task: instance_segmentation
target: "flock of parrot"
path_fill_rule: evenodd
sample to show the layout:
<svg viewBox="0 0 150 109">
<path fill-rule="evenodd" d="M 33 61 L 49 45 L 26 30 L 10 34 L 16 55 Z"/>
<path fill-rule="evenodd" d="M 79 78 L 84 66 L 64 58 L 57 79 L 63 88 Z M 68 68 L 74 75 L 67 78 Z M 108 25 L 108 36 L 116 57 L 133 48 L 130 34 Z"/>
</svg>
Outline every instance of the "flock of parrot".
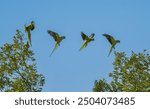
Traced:
<svg viewBox="0 0 150 109">
<path fill-rule="evenodd" d="M 55 43 L 54 49 L 52 51 L 50 55 L 51 56 L 57 48 L 58 47 L 59 47 L 61 42 L 65 39 L 65 36 L 61 36 L 56 32 L 49 30 L 47 30 L 47 33 L 54 39 Z M 83 49 L 87 47 L 88 43 L 91 43 L 89 42 L 94 41 L 94 38 L 95 34 L 93 33 L 89 36 L 82 32 L 81 31 L 81 36 L 84 42 L 83 43 L 80 49 L 78 50 L 81 51 Z M 105 33 L 106 34 L 102 34 L 108 41 L 111 45 L 111 48 L 110 48 L 108 56 L 110 56 L 111 53 L 113 49 L 115 49 L 116 44 L 119 43 L 120 43 L 120 41 L 115 39 L 114 37 L 110 35 Z M 32 22 L 27 26 L 26 25 L 24 26 L 25 30 L 25 32 L 27 32 L 29 44 L 28 43 L 27 41 L 28 47 L 30 43 L 30 46 L 32 46 L 31 39 L 31 31 L 33 31 L 35 27 L 35 25 L 34 21 L 30 21 Z"/>
</svg>

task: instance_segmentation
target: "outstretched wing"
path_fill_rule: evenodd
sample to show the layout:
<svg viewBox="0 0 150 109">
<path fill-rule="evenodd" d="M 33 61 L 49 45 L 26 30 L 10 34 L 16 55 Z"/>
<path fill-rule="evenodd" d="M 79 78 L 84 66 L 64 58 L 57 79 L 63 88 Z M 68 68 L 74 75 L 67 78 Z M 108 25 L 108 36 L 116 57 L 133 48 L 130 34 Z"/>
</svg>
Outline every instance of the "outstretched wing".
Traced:
<svg viewBox="0 0 150 109">
<path fill-rule="evenodd" d="M 50 55 L 51 56 L 58 47 L 60 45 L 57 43 L 56 42 L 55 46 Z"/>
<path fill-rule="evenodd" d="M 111 45 L 114 45 L 115 41 L 115 39 L 113 38 L 114 37 L 108 34 L 103 34 L 103 36 L 105 36 Z"/>
<path fill-rule="evenodd" d="M 82 32 L 81 31 L 81 35 L 83 40 L 87 40 L 88 38 L 88 36 Z"/>
<path fill-rule="evenodd" d="M 56 42 L 57 42 L 59 35 L 59 34 L 53 31 L 49 30 L 47 30 L 48 34 L 50 34 L 50 36 L 52 36 Z"/>
</svg>

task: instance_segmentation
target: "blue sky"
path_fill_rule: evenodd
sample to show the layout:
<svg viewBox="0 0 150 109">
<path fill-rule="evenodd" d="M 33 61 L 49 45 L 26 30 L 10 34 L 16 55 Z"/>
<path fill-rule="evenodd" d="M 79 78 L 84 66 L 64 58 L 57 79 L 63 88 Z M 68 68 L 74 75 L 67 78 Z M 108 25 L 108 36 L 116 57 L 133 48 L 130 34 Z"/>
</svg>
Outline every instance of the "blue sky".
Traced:
<svg viewBox="0 0 150 109">
<path fill-rule="evenodd" d="M 37 64 L 38 72 L 42 73 L 46 78 L 46 83 L 44 87 L 43 91 L 54 91 L 58 92 L 63 91 L 76 91 L 80 92 L 85 91 L 92 91 L 94 80 L 104 78 L 109 80 L 108 73 L 112 71 L 113 67 L 112 64 L 114 57 L 112 53 L 110 57 L 107 57 L 109 50 L 110 45 L 107 41 L 101 34 L 106 33 L 113 35 L 117 39 L 118 39 L 122 42 L 116 46 L 116 51 L 122 51 L 126 52 L 129 57 L 131 51 L 141 52 L 145 49 L 147 49 L 149 53 L 150 45 L 150 11 L 149 0 L 5 0 L 1 0 L 0 5 L 0 46 L 7 42 L 10 43 L 12 42 L 12 38 L 15 34 L 15 30 L 20 29 L 23 33 L 24 29 L 24 24 L 29 24 L 33 20 L 35 21 L 36 27 L 32 34 L 32 50 L 34 51 Z M 52 57 L 49 56 L 54 46 L 54 42 L 52 38 L 47 34 L 47 29 L 55 31 L 62 35 L 66 36 L 66 39 L 62 42 L 60 47 L 55 51 Z M 87 48 L 80 52 L 78 51 L 83 42 L 80 35 L 81 30 L 82 31 L 87 34 L 95 33 L 95 41 L 90 43 Z"/>
</svg>

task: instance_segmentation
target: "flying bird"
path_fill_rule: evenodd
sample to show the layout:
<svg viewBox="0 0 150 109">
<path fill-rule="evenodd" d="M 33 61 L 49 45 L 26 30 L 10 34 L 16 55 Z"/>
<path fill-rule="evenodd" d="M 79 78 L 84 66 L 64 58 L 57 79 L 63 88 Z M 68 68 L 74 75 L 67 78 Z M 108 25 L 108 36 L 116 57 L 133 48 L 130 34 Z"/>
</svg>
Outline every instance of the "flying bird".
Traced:
<svg viewBox="0 0 150 109">
<path fill-rule="evenodd" d="M 92 33 L 89 37 L 87 35 L 82 32 L 81 31 L 81 36 L 84 42 L 83 43 L 83 44 L 79 50 L 80 51 L 85 48 L 87 47 L 85 46 L 87 46 L 89 42 L 94 41 L 94 35 L 96 34 Z"/>
<path fill-rule="evenodd" d="M 27 25 L 24 26 L 25 30 L 25 33 L 26 31 L 28 35 L 28 39 L 31 46 L 32 46 L 31 39 L 31 31 L 33 31 L 35 27 L 35 25 L 34 21 L 31 21 L 30 25 L 26 26 Z"/>
<path fill-rule="evenodd" d="M 111 45 L 111 47 L 108 55 L 109 57 L 112 51 L 112 49 L 115 49 L 115 45 L 118 43 L 120 43 L 120 40 L 115 40 L 113 36 L 110 35 L 105 33 L 106 34 L 102 34 L 105 38 L 106 36 L 106 38 L 109 42 Z"/>
<path fill-rule="evenodd" d="M 51 56 L 57 48 L 59 46 L 60 46 L 61 41 L 66 38 L 64 37 L 66 36 L 61 36 L 57 33 L 53 31 L 49 30 L 47 30 L 48 34 L 53 37 L 53 38 L 55 42 L 55 46 L 50 55 Z"/>
</svg>

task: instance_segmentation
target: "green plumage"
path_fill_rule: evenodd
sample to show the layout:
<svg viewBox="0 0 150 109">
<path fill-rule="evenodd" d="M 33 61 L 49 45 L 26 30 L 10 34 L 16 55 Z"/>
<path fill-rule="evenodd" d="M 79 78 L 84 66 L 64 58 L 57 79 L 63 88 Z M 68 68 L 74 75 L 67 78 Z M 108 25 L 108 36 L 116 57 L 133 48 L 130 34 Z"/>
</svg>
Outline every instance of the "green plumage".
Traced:
<svg viewBox="0 0 150 109">
<path fill-rule="evenodd" d="M 26 26 L 25 24 L 25 33 L 26 31 L 28 35 L 28 39 L 31 46 L 32 46 L 31 39 L 31 31 L 33 31 L 35 27 L 35 25 L 34 21 L 31 21 L 30 25 Z"/>
<path fill-rule="evenodd" d="M 48 34 L 53 37 L 53 38 L 55 42 L 55 46 L 50 55 L 51 56 L 58 47 L 59 46 L 60 46 L 61 41 L 66 38 L 64 37 L 66 36 L 61 36 L 57 33 L 53 31 L 49 30 L 47 30 Z"/>
<path fill-rule="evenodd" d="M 115 40 L 113 36 L 110 35 L 105 33 L 106 34 L 102 34 L 108 41 L 111 45 L 111 47 L 108 55 L 109 57 L 113 49 L 115 49 L 115 45 L 118 43 L 120 43 L 120 41 L 119 40 Z"/>
<path fill-rule="evenodd" d="M 89 37 L 87 35 L 82 32 L 81 31 L 81 36 L 84 42 L 83 43 L 80 49 L 78 50 L 80 51 L 85 48 L 86 48 L 89 42 L 94 41 L 94 35 L 96 34 L 92 33 Z"/>
</svg>

